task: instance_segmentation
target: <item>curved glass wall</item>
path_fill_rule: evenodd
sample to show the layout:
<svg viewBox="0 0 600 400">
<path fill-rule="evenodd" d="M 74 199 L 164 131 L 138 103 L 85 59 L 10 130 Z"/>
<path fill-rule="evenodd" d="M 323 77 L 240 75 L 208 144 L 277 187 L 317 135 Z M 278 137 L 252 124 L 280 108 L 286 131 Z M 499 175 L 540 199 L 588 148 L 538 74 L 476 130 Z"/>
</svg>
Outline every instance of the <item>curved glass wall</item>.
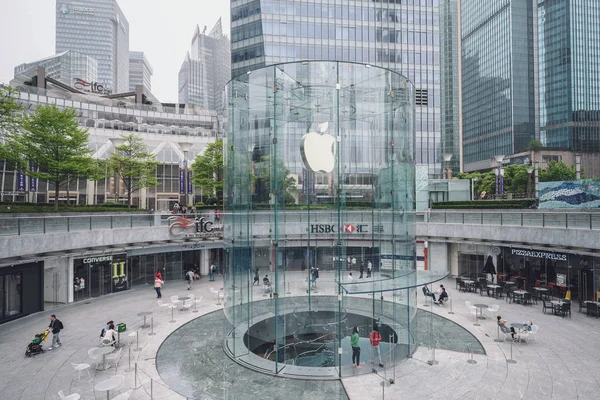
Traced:
<svg viewBox="0 0 600 400">
<path fill-rule="evenodd" d="M 228 131 L 224 146 L 226 174 L 224 192 L 225 222 L 225 312 L 228 323 L 225 342 L 226 352 L 239 362 L 266 372 L 296 376 L 336 377 L 371 371 L 370 367 L 357 370 L 352 367 L 350 337 L 353 327 L 359 327 L 362 363 L 371 361 L 371 346 L 368 338 L 373 326 L 377 326 L 383 338 L 380 350 L 383 364 L 391 365 L 413 353 L 415 346 L 416 286 L 425 280 L 416 273 L 415 251 L 414 136 L 414 88 L 406 78 L 393 71 L 362 64 L 335 62 L 299 62 L 275 65 L 253 71 L 230 82 L 226 88 L 228 108 Z"/>
</svg>

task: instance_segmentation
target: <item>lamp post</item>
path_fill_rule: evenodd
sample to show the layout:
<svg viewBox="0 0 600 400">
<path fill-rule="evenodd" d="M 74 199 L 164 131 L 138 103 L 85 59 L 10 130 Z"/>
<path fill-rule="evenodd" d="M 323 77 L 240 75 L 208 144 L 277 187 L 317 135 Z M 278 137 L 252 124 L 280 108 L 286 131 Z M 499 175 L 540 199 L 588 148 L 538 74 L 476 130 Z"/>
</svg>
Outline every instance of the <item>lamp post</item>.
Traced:
<svg viewBox="0 0 600 400">
<path fill-rule="evenodd" d="M 528 174 L 527 193 L 527 198 L 531 198 L 532 197 L 531 188 L 531 175 L 534 170 L 533 166 L 526 169 L 526 170 Z"/>
<path fill-rule="evenodd" d="M 471 177 L 471 200 L 474 201 L 475 199 L 475 188 L 474 186 L 476 181 L 477 183 L 478 179 L 477 177 L 473 177 L 472 179 Z"/>
<path fill-rule="evenodd" d="M 189 151 L 193 144 L 188 142 L 180 142 L 178 143 L 184 155 L 183 166 L 183 194 L 181 204 L 183 206 L 188 206 L 188 189 L 189 191 L 188 184 L 189 186 L 188 177 L 188 155 Z"/>
<path fill-rule="evenodd" d="M 504 155 L 497 155 L 493 157 L 494 161 L 496 162 L 497 168 L 495 172 L 496 178 L 496 198 L 503 193 L 503 189 L 502 162 L 504 158 Z"/>
<path fill-rule="evenodd" d="M 119 204 L 119 180 L 120 182 L 118 170 L 117 172 L 116 170 L 114 180 L 115 178 L 115 202 Z M 110 138 L 109 140 L 111 141 L 115 150 L 116 151 L 117 151 L 117 147 L 123 145 L 125 142 L 125 140 L 121 138 Z"/>
<path fill-rule="evenodd" d="M 446 176 L 448 180 L 449 179 L 452 179 L 452 170 L 449 166 L 449 162 L 450 162 L 453 156 L 452 154 L 443 154 L 442 156 L 445 163 L 445 167 L 443 171 L 443 177 Z"/>
</svg>

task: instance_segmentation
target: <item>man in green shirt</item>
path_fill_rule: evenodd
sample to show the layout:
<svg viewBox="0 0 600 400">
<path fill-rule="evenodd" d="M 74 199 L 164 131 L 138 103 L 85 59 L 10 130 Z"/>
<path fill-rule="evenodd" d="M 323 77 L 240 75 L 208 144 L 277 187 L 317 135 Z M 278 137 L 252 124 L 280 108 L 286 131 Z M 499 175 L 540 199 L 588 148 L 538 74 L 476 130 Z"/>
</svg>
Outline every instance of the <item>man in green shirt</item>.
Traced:
<svg viewBox="0 0 600 400">
<path fill-rule="evenodd" d="M 359 369 L 363 367 L 360 364 L 360 340 L 358 332 L 358 327 L 355 326 L 352 333 L 351 337 L 352 357 L 353 367 L 359 368 Z"/>
</svg>

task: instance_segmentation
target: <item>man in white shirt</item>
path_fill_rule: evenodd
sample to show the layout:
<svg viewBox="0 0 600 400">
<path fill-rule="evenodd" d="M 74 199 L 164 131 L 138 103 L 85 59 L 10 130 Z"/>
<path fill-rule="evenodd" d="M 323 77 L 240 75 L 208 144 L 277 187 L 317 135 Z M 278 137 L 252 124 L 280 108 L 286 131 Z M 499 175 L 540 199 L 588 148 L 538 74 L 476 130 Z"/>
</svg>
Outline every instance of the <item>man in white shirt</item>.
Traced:
<svg viewBox="0 0 600 400">
<path fill-rule="evenodd" d="M 188 290 L 191 290 L 192 282 L 194 278 L 194 272 L 191 270 L 189 270 L 186 274 L 186 278 L 188 282 Z"/>
</svg>

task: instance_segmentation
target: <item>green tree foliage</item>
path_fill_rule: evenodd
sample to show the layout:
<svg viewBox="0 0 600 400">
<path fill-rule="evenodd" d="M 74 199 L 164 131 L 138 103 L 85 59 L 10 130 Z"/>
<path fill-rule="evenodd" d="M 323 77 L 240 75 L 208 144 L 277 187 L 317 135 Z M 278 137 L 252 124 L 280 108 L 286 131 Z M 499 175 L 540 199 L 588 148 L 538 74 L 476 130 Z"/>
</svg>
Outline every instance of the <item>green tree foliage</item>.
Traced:
<svg viewBox="0 0 600 400">
<path fill-rule="evenodd" d="M 70 108 L 62 110 L 53 105 L 46 105 L 37 107 L 31 114 L 24 117 L 22 123 L 22 130 L 7 131 L 3 147 L 5 158 L 15 164 L 16 168 L 27 173 L 31 177 L 48 181 L 53 184 L 57 197 L 62 185 L 73 178 L 90 176 L 95 165 L 89 154 L 88 142 L 89 136 L 87 129 L 80 128 L 74 109 Z M 36 171 L 29 171 L 30 162 L 36 169 Z M 58 201 L 55 201 L 55 209 L 58 209 Z"/>
<path fill-rule="evenodd" d="M 22 119 L 21 121 L 23 106 L 18 102 L 19 90 L 8 86 L 0 85 L 0 136 L 2 131 L 13 131 L 21 125 Z"/>
<path fill-rule="evenodd" d="M 480 195 L 484 192 L 486 197 L 489 197 L 495 193 L 495 174 L 493 170 L 489 172 L 483 173 L 476 172 L 470 173 L 459 173 L 458 176 L 459 179 L 468 179 L 470 180 L 475 178 L 477 179 L 474 183 L 474 191 L 475 199 L 481 199 Z"/>
<path fill-rule="evenodd" d="M 561 181 L 576 180 L 576 171 L 575 167 L 570 166 L 562 162 L 551 161 L 553 162 L 548 163 L 546 171 L 540 170 L 539 173 L 539 182 Z"/>
<path fill-rule="evenodd" d="M 528 165 L 510 165 L 504 169 L 504 184 L 505 192 L 512 193 L 525 194 L 527 193 L 528 175 L 527 171 Z"/>
<path fill-rule="evenodd" d="M 279 202 L 288 203 L 293 202 L 293 198 L 292 193 L 296 191 L 296 180 L 291 176 L 291 172 L 280 158 L 276 162 L 276 166 L 273 165 L 273 159 L 269 154 L 261 158 L 261 162 L 256 165 L 256 179 L 265 186 L 267 192 L 272 195 L 277 196 Z M 277 172 L 277 174 L 273 173 L 275 167 Z"/>
<path fill-rule="evenodd" d="M 218 138 L 215 142 L 209 143 L 203 153 L 197 155 L 192 166 L 192 181 L 195 186 L 201 188 L 204 193 L 209 194 L 216 197 L 217 209 L 223 202 L 223 180 L 224 176 L 223 155 L 223 140 Z"/>
<path fill-rule="evenodd" d="M 139 135 L 134 134 L 120 135 L 124 143 L 115 147 L 115 149 L 108 161 L 108 170 L 117 175 L 123 183 L 127 193 L 128 207 L 130 210 L 131 204 L 132 194 L 143 188 L 151 188 L 158 185 L 158 180 L 155 173 L 156 168 L 158 165 L 155 155 L 146 152 L 146 146 L 143 140 Z M 140 204 L 140 208 L 144 206 Z"/>
</svg>

